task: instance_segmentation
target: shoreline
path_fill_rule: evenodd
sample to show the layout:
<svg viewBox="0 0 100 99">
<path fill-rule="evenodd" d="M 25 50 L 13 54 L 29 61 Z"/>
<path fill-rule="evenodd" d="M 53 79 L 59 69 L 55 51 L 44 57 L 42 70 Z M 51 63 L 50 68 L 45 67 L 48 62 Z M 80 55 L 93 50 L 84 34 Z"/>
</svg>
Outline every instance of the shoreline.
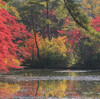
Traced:
<svg viewBox="0 0 100 99">
<path fill-rule="evenodd" d="M 53 70 L 51 69 L 64 70 L 95 70 L 100 69 L 100 66 L 94 67 L 92 67 L 88 66 L 90 67 L 79 66 L 75 66 L 61 67 L 45 67 L 47 66 L 43 67 L 38 67 L 40 66 L 36 67 L 28 66 L 22 66 L 25 68 L 22 68 L 26 70 L 31 69 L 49 69 Z"/>
</svg>

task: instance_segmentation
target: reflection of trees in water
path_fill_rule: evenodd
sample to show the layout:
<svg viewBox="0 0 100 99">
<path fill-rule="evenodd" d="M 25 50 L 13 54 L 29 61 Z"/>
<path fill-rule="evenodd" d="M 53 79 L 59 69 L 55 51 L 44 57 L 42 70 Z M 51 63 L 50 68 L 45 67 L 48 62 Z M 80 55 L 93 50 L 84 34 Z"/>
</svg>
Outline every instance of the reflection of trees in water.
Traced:
<svg viewBox="0 0 100 99">
<path fill-rule="evenodd" d="M 37 81 L 27 82 L 29 81 L 25 82 L 20 82 L 21 86 L 21 93 L 26 96 L 41 97 L 43 96 L 47 98 L 50 97 L 56 97 L 60 98 L 68 96 L 71 96 L 76 98 L 81 96 L 84 97 L 82 96 L 86 97 L 84 96 L 88 97 L 91 96 L 91 97 L 95 96 L 97 96 L 97 94 L 94 95 L 93 93 L 93 96 L 91 95 L 89 95 L 89 92 L 91 92 L 98 93 L 100 90 L 98 92 L 98 87 L 99 83 L 95 82 L 90 83 L 92 82 L 82 81 L 76 81 L 72 80 L 66 81 L 68 80 L 56 81 L 58 80 L 54 81 L 54 80 L 52 81 Z M 88 93 L 88 94 L 86 94 L 84 93 Z M 91 85 L 92 87 L 89 86 Z"/>
<path fill-rule="evenodd" d="M 81 89 L 78 91 L 75 92 L 81 92 L 81 94 L 79 95 L 90 97 L 95 97 L 95 96 L 100 98 L 100 94 L 97 93 L 100 93 L 100 82 L 98 81 L 79 81 L 80 87 Z"/>
<path fill-rule="evenodd" d="M 50 97 L 48 96 L 56 97 L 54 96 L 58 97 L 62 97 L 66 95 L 65 93 L 67 88 L 66 81 L 64 80 L 62 81 L 39 81 L 25 82 L 20 82 L 21 86 L 21 93 L 26 96 L 33 96 L 37 97 L 35 96 L 42 97 L 40 96 Z"/>
<path fill-rule="evenodd" d="M 21 89 L 21 94 L 25 95 L 26 96 L 40 96 L 39 85 L 39 81 L 22 81 L 21 83 L 20 81 Z"/>
<path fill-rule="evenodd" d="M 85 81 L 69 80 L 49 80 L 47 81 L 19 81 L 21 82 L 10 84 L 12 83 L 6 83 L 0 82 L 0 99 L 5 99 L 6 97 L 10 97 L 10 98 L 18 96 L 27 97 L 35 97 L 35 99 L 39 99 L 40 96 L 40 98 L 41 99 L 41 97 L 49 98 L 47 97 L 55 97 L 59 98 L 68 97 L 72 97 L 76 98 L 81 97 L 85 98 L 88 97 L 98 97 L 100 98 L 98 93 L 100 92 L 100 87 L 99 82 L 93 81 Z M 75 74 L 71 73 L 70 72 L 70 76 L 76 76 Z"/>
<path fill-rule="evenodd" d="M 64 81 L 48 81 L 44 82 L 42 81 L 40 82 L 41 86 L 40 85 L 41 95 L 44 95 L 46 97 L 59 97 L 60 98 L 66 96 L 66 92 L 65 94 L 67 88 L 66 81 L 67 80 L 62 80 Z"/>
<path fill-rule="evenodd" d="M 20 87 L 19 84 L 15 83 L 14 84 L 4 83 L 0 82 L 0 99 L 4 99 L 10 97 L 10 99 L 18 95 L 17 92 L 20 91 Z"/>
<path fill-rule="evenodd" d="M 73 95 L 74 97 L 78 96 L 78 94 L 74 92 L 74 87 L 76 87 L 72 84 L 74 84 L 73 81 L 70 81 L 64 80 L 62 81 L 37 81 L 27 82 L 29 81 L 24 82 L 20 82 L 21 86 L 21 93 L 26 96 L 42 97 L 43 96 L 47 98 L 50 97 L 56 97 L 61 98 L 67 96 L 69 93 L 69 95 Z"/>
</svg>

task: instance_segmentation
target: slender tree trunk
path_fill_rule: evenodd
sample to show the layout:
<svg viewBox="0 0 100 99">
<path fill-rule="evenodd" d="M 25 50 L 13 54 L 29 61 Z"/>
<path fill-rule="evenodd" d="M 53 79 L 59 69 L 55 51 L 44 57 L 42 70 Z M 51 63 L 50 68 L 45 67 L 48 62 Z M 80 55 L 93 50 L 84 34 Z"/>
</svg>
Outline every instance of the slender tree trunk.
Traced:
<svg viewBox="0 0 100 99">
<path fill-rule="evenodd" d="M 31 67 L 33 65 L 34 61 L 34 50 L 32 50 L 32 56 Z M 34 49 L 33 44 L 32 45 L 32 49 Z"/>
<path fill-rule="evenodd" d="M 36 31 L 34 31 L 34 37 L 36 46 L 37 51 L 36 56 L 40 61 L 40 57 L 38 44 L 36 35 Z M 34 54 L 35 56 L 34 50 L 32 50 L 32 62 L 31 65 L 35 64 L 33 63 L 35 58 Z M 33 47 L 32 45 L 32 49 L 33 49 Z M 33 29 L 34 30 L 34 26 Z"/>
<path fill-rule="evenodd" d="M 36 34 L 37 33 L 36 29 L 36 25 L 38 18 L 35 16 L 34 15 L 32 9 L 31 11 L 31 20 L 32 18 L 31 27 L 31 31 L 32 29 L 34 33 L 34 37 L 37 51 L 36 56 L 40 61 L 40 56 L 38 44 Z M 32 51 L 32 60 L 31 65 L 35 64 L 33 63 L 35 59 L 35 54 L 33 49 Z M 33 46 L 31 47 L 33 48 Z M 35 17 L 32 17 L 33 16 Z"/>
<path fill-rule="evenodd" d="M 46 6 L 47 12 L 47 21 L 49 18 L 49 0 L 46 0 L 46 4 L 47 8 Z M 50 41 L 50 27 L 48 22 L 47 26 L 47 30 L 48 38 Z"/>
<path fill-rule="evenodd" d="M 34 32 L 35 42 L 37 50 L 37 58 L 40 59 L 39 49 L 37 41 L 36 32 Z"/>
</svg>

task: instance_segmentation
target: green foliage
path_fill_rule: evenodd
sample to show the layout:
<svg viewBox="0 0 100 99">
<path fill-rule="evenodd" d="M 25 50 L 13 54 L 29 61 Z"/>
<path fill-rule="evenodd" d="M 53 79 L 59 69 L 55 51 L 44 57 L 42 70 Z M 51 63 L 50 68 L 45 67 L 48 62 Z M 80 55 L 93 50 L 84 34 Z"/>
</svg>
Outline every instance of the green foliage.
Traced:
<svg viewBox="0 0 100 99">
<path fill-rule="evenodd" d="M 40 22 L 41 17 L 41 13 L 44 8 L 44 6 L 45 5 L 41 4 L 42 3 L 35 0 L 30 1 L 32 0 L 28 0 L 28 1 L 22 4 L 18 9 L 18 10 L 20 14 L 20 16 L 22 20 L 21 20 L 29 29 L 30 27 L 34 29 L 34 32 L 39 32 L 40 31 L 40 27 L 42 22 L 42 19 Z"/>
<path fill-rule="evenodd" d="M 0 8 L 4 8 L 5 7 L 1 4 L 0 3 Z"/>
<path fill-rule="evenodd" d="M 90 17 L 94 17 L 98 15 L 100 15 L 100 0 L 81 0 L 80 4 L 82 5 L 80 9 L 81 9 L 82 13 L 83 13 Z"/>
<path fill-rule="evenodd" d="M 13 2 L 15 0 L 4 0 L 2 1 L 9 2 Z"/>
<path fill-rule="evenodd" d="M 90 68 L 96 68 L 100 67 L 100 53 L 96 53 L 98 54 L 93 54 L 85 61 L 85 65 L 89 67 Z"/>
<path fill-rule="evenodd" d="M 84 62 L 86 61 L 84 60 L 86 60 L 91 56 L 93 52 L 93 48 L 90 42 L 90 39 L 88 38 L 84 38 L 80 40 L 79 45 L 79 52 L 80 50 L 79 54 L 80 52 L 81 61 Z"/>
<path fill-rule="evenodd" d="M 46 24 L 51 24 L 51 23 L 50 19 L 47 19 L 46 22 Z"/>
</svg>

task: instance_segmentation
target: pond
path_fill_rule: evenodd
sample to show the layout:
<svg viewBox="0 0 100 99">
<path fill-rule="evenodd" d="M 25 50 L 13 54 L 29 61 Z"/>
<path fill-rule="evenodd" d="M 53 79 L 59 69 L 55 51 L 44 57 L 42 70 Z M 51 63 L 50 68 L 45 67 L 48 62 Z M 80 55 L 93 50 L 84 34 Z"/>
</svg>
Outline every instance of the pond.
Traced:
<svg viewBox="0 0 100 99">
<path fill-rule="evenodd" d="M 5 75 L 0 75 L 0 99 L 100 99 L 100 70 L 46 70 L 40 70 L 34 69 L 36 70 L 25 70 L 13 71 Z"/>
</svg>

